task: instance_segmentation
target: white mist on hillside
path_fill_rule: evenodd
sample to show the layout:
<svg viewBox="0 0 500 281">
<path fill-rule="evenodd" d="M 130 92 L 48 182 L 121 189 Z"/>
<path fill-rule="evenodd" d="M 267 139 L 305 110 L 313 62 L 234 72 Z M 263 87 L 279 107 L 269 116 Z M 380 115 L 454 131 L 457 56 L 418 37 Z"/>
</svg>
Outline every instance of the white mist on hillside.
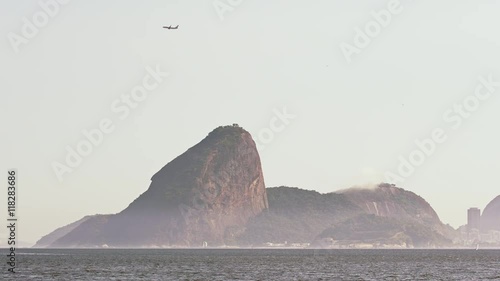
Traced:
<svg viewBox="0 0 500 281">
<path fill-rule="evenodd" d="M 336 193 L 341 193 L 345 192 L 349 190 L 357 189 L 359 190 L 363 189 L 374 190 L 383 182 L 378 182 L 380 183 L 368 183 L 356 185 L 349 187 L 350 188 L 341 189 L 337 191 L 334 192 Z"/>
</svg>

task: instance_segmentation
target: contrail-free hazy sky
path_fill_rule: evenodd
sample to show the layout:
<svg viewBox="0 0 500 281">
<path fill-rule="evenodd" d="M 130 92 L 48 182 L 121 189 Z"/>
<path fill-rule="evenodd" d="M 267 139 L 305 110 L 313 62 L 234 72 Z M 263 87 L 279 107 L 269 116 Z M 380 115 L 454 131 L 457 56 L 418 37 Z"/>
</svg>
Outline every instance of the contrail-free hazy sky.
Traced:
<svg viewBox="0 0 500 281">
<path fill-rule="evenodd" d="M 326 192 L 385 181 L 388 172 L 402 179 L 397 185 L 424 197 L 435 209 L 444 223 L 457 227 L 466 223 L 466 209 L 473 206 L 481 208 L 500 193 L 499 172 L 500 68 L 500 4 L 496 1 L 229 1 L 78 1 L 41 1 L 1 1 L 0 6 L 0 64 L 1 106 L 0 171 L 6 176 L 8 168 L 17 168 L 19 173 L 19 240 L 33 242 L 56 228 L 75 221 L 88 214 L 119 212 L 149 187 L 151 176 L 168 162 L 198 142 L 217 126 L 237 123 L 252 133 L 259 146 L 267 186 L 286 185 Z M 108 131 L 90 147 L 79 147 L 88 154 L 59 178 L 53 165 L 67 165 L 68 149 L 77 150 L 79 144 L 88 139 L 82 131 L 91 132 L 102 125 Z M 6 241 L 7 229 L 0 228 L 0 242 Z M 177 30 L 162 29 L 164 25 L 180 26 Z M 4 198 L 0 203 L 0 210 L 7 210 Z M 39 3 L 57 3 L 48 8 Z M 402 164 L 404 175 L 397 171 Z M 130 100 L 132 92 L 139 98 Z"/>
</svg>

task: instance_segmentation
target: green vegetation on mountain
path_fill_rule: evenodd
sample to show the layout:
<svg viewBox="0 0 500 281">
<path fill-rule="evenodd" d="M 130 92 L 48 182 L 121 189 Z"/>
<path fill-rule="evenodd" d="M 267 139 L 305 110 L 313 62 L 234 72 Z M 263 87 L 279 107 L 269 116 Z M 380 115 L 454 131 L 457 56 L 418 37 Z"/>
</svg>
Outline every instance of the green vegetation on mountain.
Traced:
<svg viewBox="0 0 500 281">
<path fill-rule="evenodd" d="M 430 227 L 413 220 L 405 219 L 398 219 L 378 216 L 371 214 L 362 214 L 360 215 L 328 228 L 323 231 L 317 238 L 322 239 L 329 238 L 342 243 L 373 243 L 379 245 L 403 245 L 406 247 L 426 247 L 451 245 L 451 241 L 435 231 Z"/>
<path fill-rule="evenodd" d="M 340 244 L 357 243 L 372 243 L 378 245 L 400 245 L 404 247 L 428 247 L 449 245 L 452 241 L 446 238 L 448 228 L 442 224 L 435 212 L 425 200 L 415 194 L 389 184 L 382 184 L 374 188 L 368 189 L 353 188 L 333 193 L 322 194 L 312 191 L 288 187 L 267 188 L 269 209 L 251 220 L 247 225 L 247 229 L 239 239 L 239 243 L 245 245 L 261 245 L 267 242 L 278 244 L 289 243 L 299 243 L 316 242 L 322 239 L 338 240 Z"/>
<path fill-rule="evenodd" d="M 267 242 L 281 243 L 285 241 L 300 243 L 304 243 L 311 242 L 325 227 L 362 212 L 362 210 L 347 200 L 340 194 L 321 194 L 315 191 L 293 188 L 283 187 L 268 188 L 267 192 L 269 205 L 269 209 L 251 220 L 247 225 L 247 229 L 243 235 L 238 239 L 240 243 L 246 245 L 258 245 Z"/>
</svg>

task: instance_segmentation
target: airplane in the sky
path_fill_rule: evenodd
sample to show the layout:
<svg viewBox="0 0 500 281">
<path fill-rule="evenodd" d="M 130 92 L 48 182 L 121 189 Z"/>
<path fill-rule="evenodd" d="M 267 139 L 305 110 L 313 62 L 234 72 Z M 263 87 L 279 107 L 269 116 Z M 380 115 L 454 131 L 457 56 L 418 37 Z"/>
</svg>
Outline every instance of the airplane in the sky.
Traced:
<svg viewBox="0 0 500 281">
<path fill-rule="evenodd" d="M 163 28 L 170 29 L 178 29 L 179 25 L 175 26 L 177 27 L 172 27 L 171 25 L 169 26 L 163 26 Z"/>
</svg>

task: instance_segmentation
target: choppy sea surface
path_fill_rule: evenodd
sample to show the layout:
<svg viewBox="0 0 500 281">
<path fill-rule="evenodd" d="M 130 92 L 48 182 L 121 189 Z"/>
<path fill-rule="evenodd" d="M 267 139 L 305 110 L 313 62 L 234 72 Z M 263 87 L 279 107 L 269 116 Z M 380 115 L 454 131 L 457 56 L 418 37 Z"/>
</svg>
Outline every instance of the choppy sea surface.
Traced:
<svg viewBox="0 0 500 281">
<path fill-rule="evenodd" d="M 500 280 L 500 250 L 327 250 L 293 249 L 133 249 L 21 249 L 16 252 L 17 262 L 16 274 L 8 274 L 6 264 L 6 250 L 1 250 L 5 260 L 2 267 L 1 280 L 160 280 Z"/>
</svg>

